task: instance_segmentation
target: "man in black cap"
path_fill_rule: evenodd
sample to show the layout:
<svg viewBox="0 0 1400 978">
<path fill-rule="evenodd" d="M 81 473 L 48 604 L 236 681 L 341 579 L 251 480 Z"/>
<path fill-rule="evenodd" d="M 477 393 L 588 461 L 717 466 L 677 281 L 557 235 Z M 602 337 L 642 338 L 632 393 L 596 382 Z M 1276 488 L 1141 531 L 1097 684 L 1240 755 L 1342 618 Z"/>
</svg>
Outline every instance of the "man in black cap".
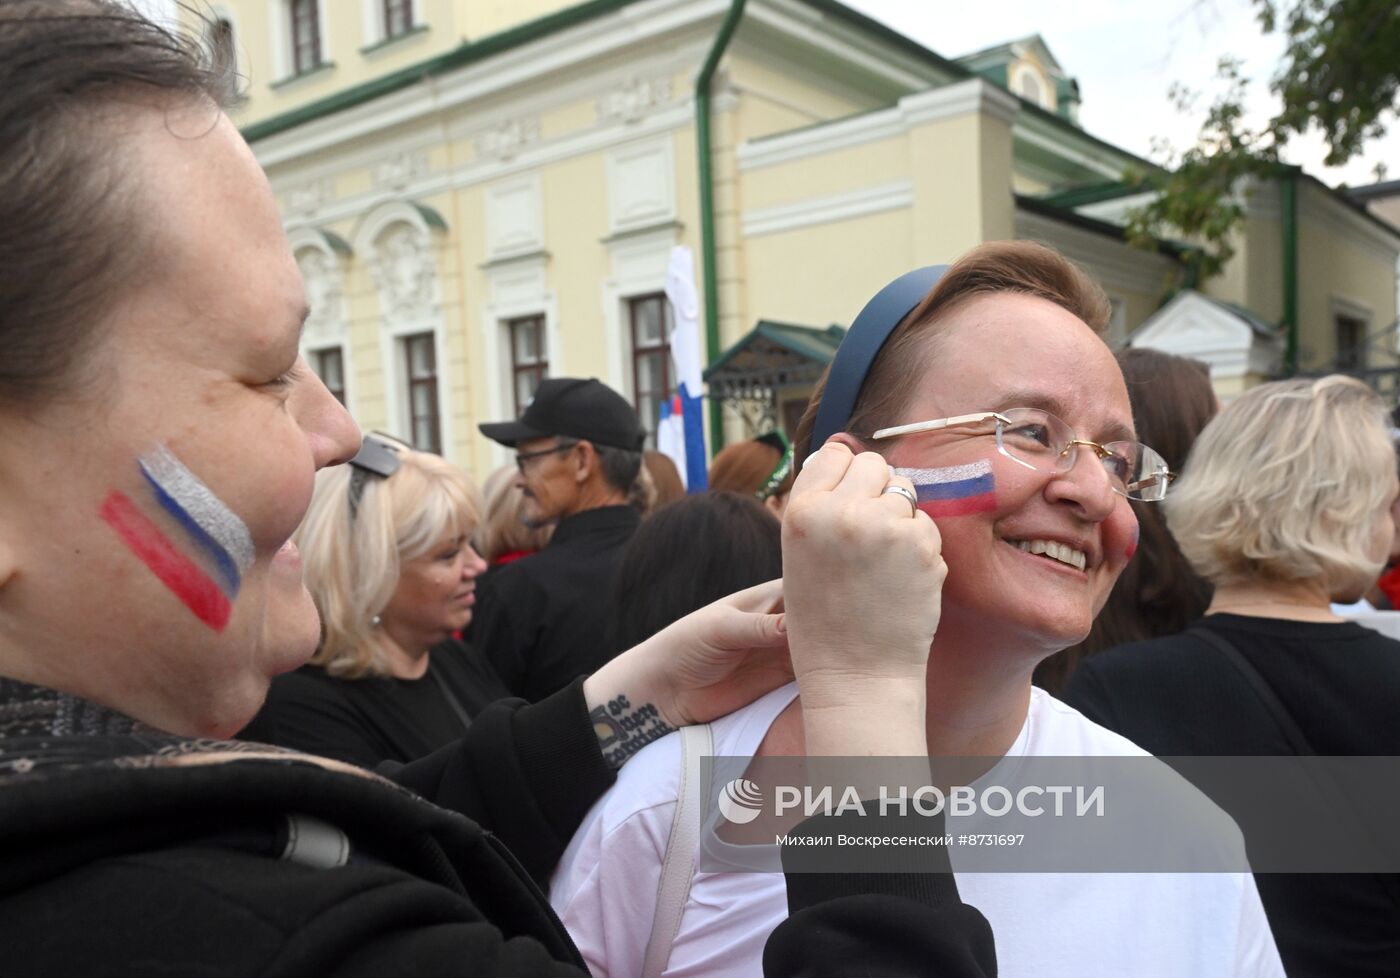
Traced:
<svg viewBox="0 0 1400 978">
<path fill-rule="evenodd" d="M 511 693 L 536 702 L 603 664 L 613 654 L 607 638 L 613 581 L 624 546 L 639 524 L 639 514 L 627 501 L 641 465 L 644 432 L 630 403 L 596 379 L 552 378 L 542 381 L 519 421 L 480 424 L 482 434 L 516 450 L 517 480 L 525 496 L 524 518 L 534 524 L 558 523 L 550 542 L 541 552 L 490 571 L 478 585 L 478 609 L 471 635 L 473 645 L 488 657 Z"/>
</svg>

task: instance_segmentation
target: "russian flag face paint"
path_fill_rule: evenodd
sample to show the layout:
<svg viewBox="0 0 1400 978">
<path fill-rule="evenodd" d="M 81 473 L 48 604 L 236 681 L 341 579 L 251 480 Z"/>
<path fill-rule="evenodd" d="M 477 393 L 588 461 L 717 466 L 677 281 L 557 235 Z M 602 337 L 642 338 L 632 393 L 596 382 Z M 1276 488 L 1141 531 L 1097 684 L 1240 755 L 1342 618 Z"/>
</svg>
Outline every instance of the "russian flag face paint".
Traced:
<svg viewBox="0 0 1400 978">
<path fill-rule="evenodd" d="M 196 617 L 216 631 L 222 631 L 231 616 L 231 601 L 202 569 L 177 549 L 153 522 L 122 492 L 114 490 L 105 499 L 99 511 L 102 518 L 112 527 L 127 546 Z"/>
<path fill-rule="evenodd" d="M 958 466 L 925 469 L 895 468 L 896 474 L 906 477 L 914 484 L 919 508 L 935 519 L 939 518 L 994 511 L 996 506 L 995 491 L 995 480 L 990 462 L 984 459 L 977 462 Z"/>
<path fill-rule="evenodd" d="M 1126 548 L 1125 554 L 1127 559 L 1131 559 L 1137 551 L 1139 545 L 1140 533 L 1140 526 L 1135 523 L 1132 532 L 1132 536 Z"/>
<path fill-rule="evenodd" d="M 247 527 L 225 504 L 167 449 L 158 447 L 138 460 L 142 472 L 158 504 L 180 524 L 190 542 L 204 554 L 212 565 L 224 593 L 231 599 L 237 596 L 242 576 L 254 560 L 254 547 Z"/>
<path fill-rule="evenodd" d="M 114 489 L 103 502 L 99 513 L 137 557 L 204 623 L 219 632 L 225 627 L 241 585 L 241 578 L 254 561 L 254 548 L 247 526 L 206 486 L 167 449 L 160 447 L 137 460 L 153 502 L 182 529 L 186 545 L 199 559 L 189 557 L 126 494 Z"/>
</svg>

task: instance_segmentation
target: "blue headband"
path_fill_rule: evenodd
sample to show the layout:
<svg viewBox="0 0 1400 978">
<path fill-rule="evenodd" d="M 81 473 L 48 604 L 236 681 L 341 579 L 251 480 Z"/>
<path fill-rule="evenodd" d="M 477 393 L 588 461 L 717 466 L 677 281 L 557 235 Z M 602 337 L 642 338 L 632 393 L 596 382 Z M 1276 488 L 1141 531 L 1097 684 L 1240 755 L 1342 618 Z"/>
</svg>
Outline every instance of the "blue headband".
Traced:
<svg viewBox="0 0 1400 978">
<path fill-rule="evenodd" d="M 853 323 L 840 344 L 831 365 L 813 429 L 809 451 L 817 451 L 830 436 L 845 429 L 853 412 L 858 394 L 877 355 L 897 325 L 920 303 L 947 270 L 947 265 L 925 267 L 906 273 L 883 287 L 864 307 Z"/>
</svg>

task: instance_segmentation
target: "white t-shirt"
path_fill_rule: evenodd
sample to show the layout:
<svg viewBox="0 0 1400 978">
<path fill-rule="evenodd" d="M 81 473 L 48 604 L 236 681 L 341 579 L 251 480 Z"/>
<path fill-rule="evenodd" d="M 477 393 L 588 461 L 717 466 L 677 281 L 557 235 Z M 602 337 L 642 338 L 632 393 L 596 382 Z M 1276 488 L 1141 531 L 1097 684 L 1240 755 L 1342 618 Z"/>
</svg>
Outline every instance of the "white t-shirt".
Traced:
<svg viewBox="0 0 1400 978">
<path fill-rule="evenodd" d="M 956 873 L 961 899 L 980 910 L 992 925 L 1001 978 L 1211 978 L 1215 976 L 1284 976 L 1283 970 L 1251 874 L 1238 873 Z M 553 876 L 550 899 L 596 978 L 636 978 L 640 973 L 655 911 L 660 874 L 679 788 L 681 741 L 675 733 L 648 746 L 626 764 L 613 788 L 591 808 Z M 665 975 L 716 978 L 761 975 L 762 950 L 769 934 L 787 915 L 785 878 L 779 873 L 696 873 Z M 1040 690 L 1034 688 L 1026 722 L 1007 756 L 1145 756 L 1144 751 Z M 773 722 L 797 695 L 791 684 L 712 724 L 715 756 L 753 756 Z"/>
</svg>

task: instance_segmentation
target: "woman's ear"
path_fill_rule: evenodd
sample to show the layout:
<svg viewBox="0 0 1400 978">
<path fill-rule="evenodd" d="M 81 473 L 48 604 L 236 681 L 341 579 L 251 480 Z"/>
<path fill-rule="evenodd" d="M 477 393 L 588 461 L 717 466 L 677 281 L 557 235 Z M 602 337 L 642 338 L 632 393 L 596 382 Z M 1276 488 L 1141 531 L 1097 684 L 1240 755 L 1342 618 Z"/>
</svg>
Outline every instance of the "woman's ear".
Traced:
<svg viewBox="0 0 1400 978">
<path fill-rule="evenodd" d="M 838 432 L 827 439 L 827 444 L 834 443 L 841 444 L 848 448 L 854 455 L 873 450 L 853 434 L 846 432 Z"/>
</svg>

